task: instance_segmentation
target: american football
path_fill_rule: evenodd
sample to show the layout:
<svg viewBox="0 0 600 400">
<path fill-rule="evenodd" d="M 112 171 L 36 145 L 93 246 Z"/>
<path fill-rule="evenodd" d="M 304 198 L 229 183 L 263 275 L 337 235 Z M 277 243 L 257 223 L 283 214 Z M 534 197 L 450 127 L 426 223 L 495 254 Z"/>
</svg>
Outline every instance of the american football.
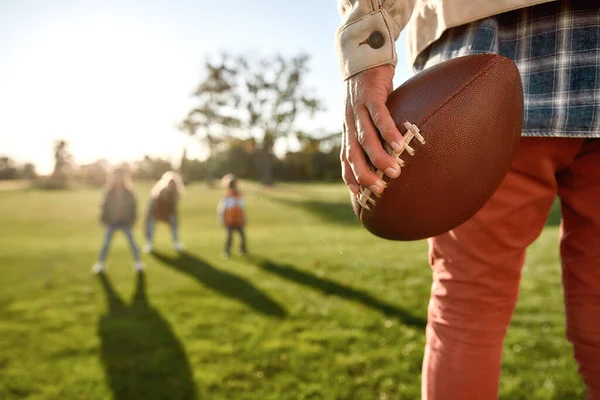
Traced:
<svg viewBox="0 0 600 400">
<path fill-rule="evenodd" d="M 404 149 L 398 154 L 385 144 L 385 149 L 394 156 L 401 168 L 401 175 L 393 180 L 385 177 L 381 171 L 375 171 L 389 185 L 380 196 L 363 187 L 358 195 L 352 197 L 352 208 L 365 228 L 377 236 L 392 240 L 417 240 L 435 236 L 457 227 L 476 213 L 492 195 L 506 174 L 519 144 L 523 120 L 523 92 L 519 72 L 512 60 L 493 54 L 480 54 L 456 58 L 429 68 L 414 76 L 391 93 L 386 104 L 405 141 Z"/>
</svg>

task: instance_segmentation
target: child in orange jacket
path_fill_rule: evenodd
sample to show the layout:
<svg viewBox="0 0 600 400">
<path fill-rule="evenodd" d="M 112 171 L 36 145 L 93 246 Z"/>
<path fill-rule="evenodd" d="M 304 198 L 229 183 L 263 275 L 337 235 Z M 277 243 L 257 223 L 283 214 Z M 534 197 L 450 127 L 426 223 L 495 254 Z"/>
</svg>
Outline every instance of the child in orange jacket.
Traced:
<svg viewBox="0 0 600 400">
<path fill-rule="evenodd" d="M 219 204 L 218 211 L 221 221 L 227 230 L 227 237 L 224 251 L 224 255 L 227 259 L 231 256 L 230 251 L 232 240 L 233 232 L 236 231 L 239 233 L 241 242 L 240 247 L 242 254 L 247 254 L 246 241 L 244 229 L 246 223 L 245 202 L 240 191 L 238 190 L 236 178 L 232 177 L 230 180 L 224 197 Z"/>
</svg>

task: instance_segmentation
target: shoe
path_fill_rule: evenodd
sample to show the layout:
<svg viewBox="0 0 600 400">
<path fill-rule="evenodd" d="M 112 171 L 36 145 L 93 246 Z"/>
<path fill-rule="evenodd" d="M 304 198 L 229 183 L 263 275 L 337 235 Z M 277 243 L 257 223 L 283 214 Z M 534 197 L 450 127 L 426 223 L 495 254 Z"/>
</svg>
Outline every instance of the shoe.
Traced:
<svg viewBox="0 0 600 400">
<path fill-rule="evenodd" d="M 138 271 L 143 271 L 145 268 L 144 264 L 140 261 L 136 262 L 135 262 L 134 266 L 134 270 Z"/>
<path fill-rule="evenodd" d="M 146 243 L 143 248 L 143 252 L 146 253 L 151 253 L 153 251 L 153 247 L 152 243 Z"/>
<path fill-rule="evenodd" d="M 174 245 L 174 249 L 175 247 L 176 251 L 180 252 L 184 250 L 185 248 L 183 244 L 179 242 L 177 242 Z"/>
<path fill-rule="evenodd" d="M 224 252 L 222 256 L 222 257 L 226 259 L 230 259 L 231 257 L 230 253 L 226 252 Z"/>
<path fill-rule="evenodd" d="M 96 274 L 98 274 L 104 271 L 105 268 L 103 263 L 99 262 L 95 264 L 94 264 L 92 268 L 92 272 Z"/>
</svg>

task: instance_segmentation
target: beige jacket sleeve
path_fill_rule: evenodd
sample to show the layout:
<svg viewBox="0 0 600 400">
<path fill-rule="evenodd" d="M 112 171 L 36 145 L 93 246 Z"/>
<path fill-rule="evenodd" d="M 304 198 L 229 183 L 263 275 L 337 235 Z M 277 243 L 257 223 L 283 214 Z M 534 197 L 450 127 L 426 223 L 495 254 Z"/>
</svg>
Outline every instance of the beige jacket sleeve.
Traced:
<svg viewBox="0 0 600 400">
<path fill-rule="evenodd" d="M 396 65 L 397 61 L 397 56 L 395 48 L 395 42 L 408 22 L 413 10 L 415 0 L 338 0 L 338 7 L 342 18 L 342 22 L 336 33 L 336 49 L 341 73 L 344 80 L 364 70 L 374 67 L 387 64 Z"/>
</svg>

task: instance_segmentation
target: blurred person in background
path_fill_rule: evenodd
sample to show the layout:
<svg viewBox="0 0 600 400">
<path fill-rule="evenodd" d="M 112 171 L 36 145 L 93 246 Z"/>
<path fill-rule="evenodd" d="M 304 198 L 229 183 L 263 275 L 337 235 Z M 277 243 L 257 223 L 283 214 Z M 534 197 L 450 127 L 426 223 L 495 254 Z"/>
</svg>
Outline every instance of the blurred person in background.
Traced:
<svg viewBox="0 0 600 400">
<path fill-rule="evenodd" d="M 93 273 L 99 273 L 105 270 L 105 262 L 112 239 L 113 235 L 116 230 L 122 230 L 128 240 L 132 255 L 134 259 L 134 270 L 141 271 L 145 268 L 141 261 L 138 247 L 134 239 L 132 229 L 135 223 L 137 215 L 137 204 L 135 196 L 133 192 L 129 172 L 123 167 L 119 167 L 114 169 L 107 179 L 105 195 L 101 207 L 101 222 L 105 227 L 105 233 L 103 242 L 97 263 L 92 268 Z"/>
<path fill-rule="evenodd" d="M 178 230 L 179 226 L 178 221 L 178 203 L 185 190 L 185 186 L 181 177 L 177 172 L 169 171 L 164 173 L 160 180 L 154 185 L 151 191 L 151 198 L 146 218 L 146 243 L 144 247 L 144 252 L 153 252 L 153 238 L 154 230 L 157 221 L 168 223 L 171 230 L 172 239 L 174 248 L 178 251 L 182 251 L 185 248 L 179 240 L 179 235 Z"/>
<path fill-rule="evenodd" d="M 231 248 L 233 232 L 236 231 L 240 234 L 240 247 L 242 254 L 247 255 L 245 232 L 246 217 L 245 206 L 245 202 L 238 188 L 237 180 L 234 176 L 230 175 L 227 180 L 227 188 L 224 197 L 218 205 L 218 214 L 223 225 L 226 229 L 227 234 L 224 252 L 224 257 L 229 258 L 231 255 L 230 250 Z"/>
</svg>

